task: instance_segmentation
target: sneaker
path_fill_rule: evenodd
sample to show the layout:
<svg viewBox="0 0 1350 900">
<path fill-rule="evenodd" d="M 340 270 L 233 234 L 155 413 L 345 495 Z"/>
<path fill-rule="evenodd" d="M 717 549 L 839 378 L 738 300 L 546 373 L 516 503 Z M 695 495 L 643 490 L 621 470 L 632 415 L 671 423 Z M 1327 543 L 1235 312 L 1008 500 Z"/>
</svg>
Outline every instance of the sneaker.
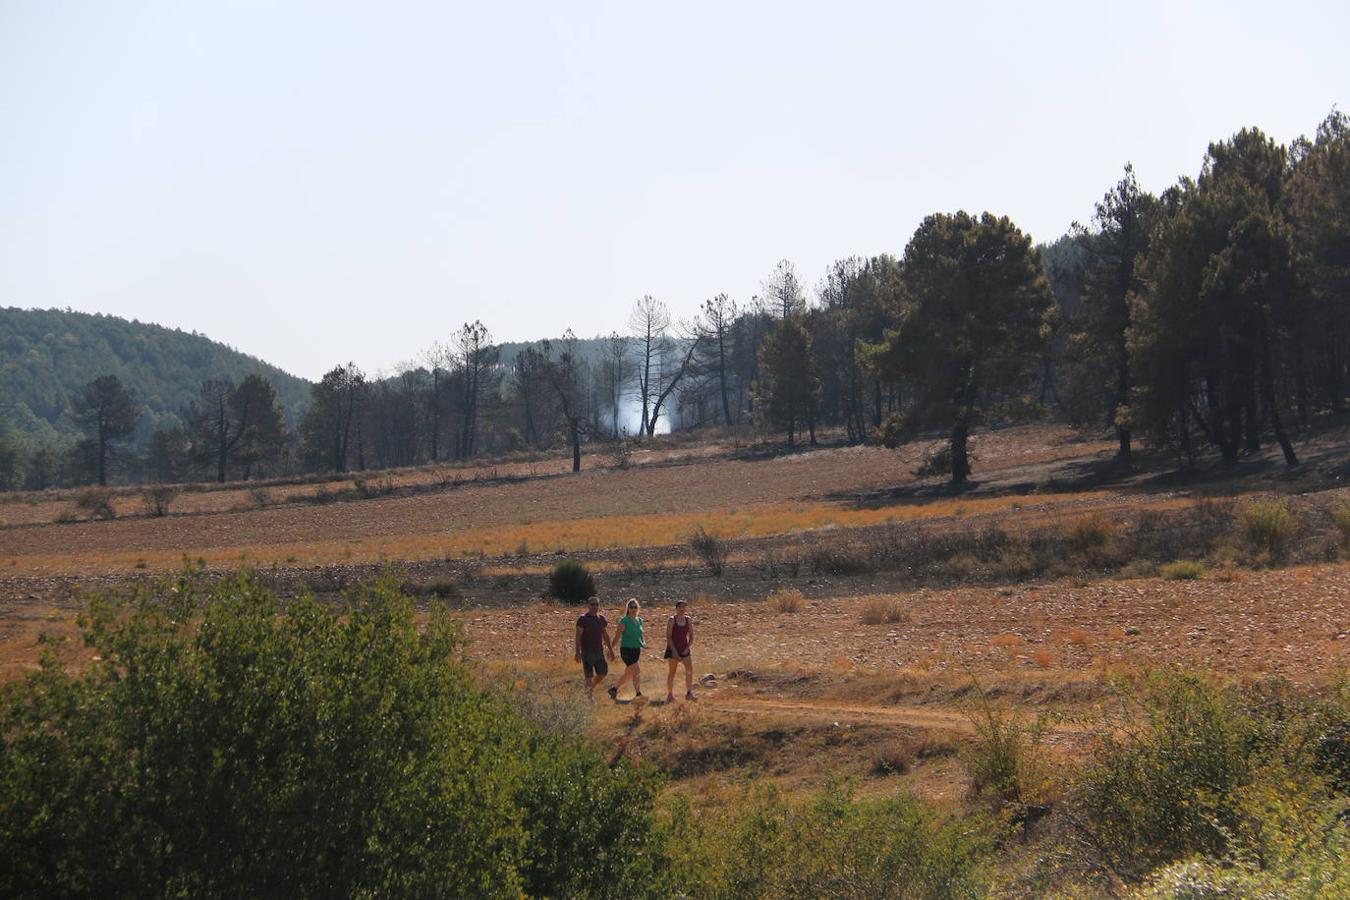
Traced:
<svg viewBox="0 0 1350 900">
<path fill-rule="evenodd" d="M 687 692 L 685 700 L 689 701 L 697 701 L 697 698 L 692 691 Z"/>
<path fill-rule="evenodd" d="M 611 700 L 617 702 L 617 693 L 618 689 L 617 686 L 611 686 L 607 692 Z"/>
<path fill-rule="evenodd" d="M 665 703 L 670 704 L 674 703 L 675 701 L 673 694 L 668 694 L 667 698 L 665 699 Z"/>
</svg>

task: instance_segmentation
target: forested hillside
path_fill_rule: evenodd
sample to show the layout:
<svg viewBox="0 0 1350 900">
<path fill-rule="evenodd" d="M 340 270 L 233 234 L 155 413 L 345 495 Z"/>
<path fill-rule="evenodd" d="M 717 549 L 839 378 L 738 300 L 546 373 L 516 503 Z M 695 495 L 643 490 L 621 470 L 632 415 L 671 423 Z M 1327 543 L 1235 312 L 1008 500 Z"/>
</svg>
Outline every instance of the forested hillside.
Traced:
<svg viewBox="0 0 1350 900">
<path fill-rule="evenodd" d="M 78 428 L 68 413 L 71 399 L 86 383 L 105 375 L 117 375 L 144 412 L 137 430 L 145 437 L 158 428 L 174 425 L 183 408 L 198 395 L 202 382 L 210 378 L 237 381 L 252 373 L 264 375 L 275 387 L 288 423 L 295 424 L 309 403 L 310 386 L 306 381 L 199 334 L 109 316 L 61 310 L 28 310 L 0 307 L 0 414 L 17 430 L 40 444 L 78 435 Z"/>
</svg>

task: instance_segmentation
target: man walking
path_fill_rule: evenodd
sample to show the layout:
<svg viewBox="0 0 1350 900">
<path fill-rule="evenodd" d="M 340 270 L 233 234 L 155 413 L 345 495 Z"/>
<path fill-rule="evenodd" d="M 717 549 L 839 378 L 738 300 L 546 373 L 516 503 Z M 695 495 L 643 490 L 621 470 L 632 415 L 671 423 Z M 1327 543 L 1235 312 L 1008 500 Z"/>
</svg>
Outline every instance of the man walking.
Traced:
<svg viewBox="0 0 1350 900">
<path fill-rule="evenodd" d="M 588 612 L 577 619 L 575 634 L 575 660 L 582 663 L 589 699 L 593 699 L 594 688 L 602 683 L 608 673 L 606 655 L 611 662 L 614 658 L 612 640 L 608 628 L 608 623 L 604 616 L 599 614 L 599 598 L 591 597 L 588 603 Z"/>
</svg>

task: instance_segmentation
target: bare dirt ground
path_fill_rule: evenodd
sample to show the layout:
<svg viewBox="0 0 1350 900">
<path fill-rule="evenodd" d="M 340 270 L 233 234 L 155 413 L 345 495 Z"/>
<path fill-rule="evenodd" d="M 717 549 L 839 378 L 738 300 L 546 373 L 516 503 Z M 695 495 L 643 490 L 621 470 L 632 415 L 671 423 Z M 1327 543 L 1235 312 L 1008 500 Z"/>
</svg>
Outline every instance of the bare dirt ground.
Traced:
<svg viewBox="0 0 1350 900">
<path fill-rule="evenodd" d="M 485 671 L 501 677 L 529 676 L 576 701 L 580 676 L 570 659 L 574 609 L 541 602 L 544 574 L 563 552 L 585 559 L 597 573 L 611 620 L 625 596 L 641 598 L 650 630 L 644 685 L 649 699 L 663 697 L 662 628 L 675 597 L 693 598 L 699 702 L 595 704 L 591 727 L 618 754 L 654 759 L 690 791 L 715 792 L 727 781 L 768 774 L 789 784 L 814 785 L 841 773 L 860 777 L 869 791 L 903 784 L 937 799 L 954 799 L 965 791 L 958 750 L 974 734 L 972 703 L 981 694 L 1023 718 L 1048 716 L 1047 753 L 1074 753 L 1108 703 L 1114 680 L 1153 668 L 1187 668 L 1237 680 L 1275 676 L 1316 687 L 1343 675 L 1350 655 L 1350 569 L 1321 523 L 1299 532 L 1301 563 L 1280 569 L 1222 562 L 1190 582 L 1131 576 L 1126 567 L 1017 577 L 984 562 L 918 575 L 904 564 L 858 574 L 776 568 L 775 555 L 865 540 L 879 528 L 935 540 L 997 528 L 1009 534 L 1059 528 L 1091 514 L 1124 526 L 1212 502 L 1236 504 L 1277 493 L 1296 501 L 1350 496 L 1346 427 L 1341 425 L 1302 445 L 1307 464 L 1289 474 L 1268 457 L 1178 480 L 1161 459 L 1121 472 L 1110 466 L 1111 444 L 1084 441 L 1055 425 L 1009 429 L 981 436 L 975 484 L 959 492 L 912 475 L 926 448 L 835 447 L 797 453 L 753 453 L 722 443 L 649 452 L 628 469 L 612 469 L 597 455 L 580 475 L 563 474 L 561 460 L 486 464 L 447 479 L 444 466 L 368 477 L 385 480 L 381 495 L 320 505 L 284 497 L 326 489 L 320 485 L 266 486 L 281 501 L 259 509 L 242 487 L 183 494 L 166 517 L 140 516 L 131 494 L 119 500 L 126 515 L 112 521 L 57 523 L 73 499 L 65 494 L 0 504 L 0 681 L 35 667 L 46 635 L 72 636 L 84 589 L 122 585 L 201 557 L 214 570 L 257 564 L 285 591 L 304 580 L 328 594 L 397 560 L 410 584 L 451 599 Z M 715 579 L 690 554 L 686 537 L 700 525 L 723 536 L 733 552 L 728 570 Z M 893 608 L 889 624 L 863 624 L 866 607 Z M 782 613 L 774 591 L 798 592 L 799 611 Z M 879 766 L 878 759 L 899 755 L 904 766 Z"/>
<path fill-rule="evenodd" d="M 854 506 L 900 485 L 913 485 L 919 447 L 898 453 L 875 447 L 845 447 L 761 458 L 701 457 L 657 460 L 625 470 L 599 469 L 564 476 L 542 474 L 517 480 L 465 482 L 438 491 L 322 505 L 295 503 L 259 509 L 193 510 L 191 503 L 203 495 L 183 494 L 187 506 L 164 517 L 124 517 L 112 521 L 15 523 L 0 529 L 0 567 L 9 566 L 12 574 L 124 571 L 144 559 L 146 567 L 161 569 L 180 565 L 182 555 L 203 556 L 211 563 L 237 565 L 241 554 L 254 563 L 296 564 L 427 558 L 497 550 L 534 538 L 549 548 L 577 543 L 577 535 L 599 547 L 623 545 L 635 528 L 657 528 L 668 541 L 675 531 L 689 531 L 693 520 L 715 523 L 751 510 L 820 511 L 819 520 L 848 513 Z M 1021 478 L 1036 478 L 1038 467 L 1082 459 L 1106 446 L 1077 443 L 1065 430 L 1011 429 L 988 438 L 989 459 L 980 474 L 989 483 L 1000 473 L 1016 468 Z"/>
</svg>

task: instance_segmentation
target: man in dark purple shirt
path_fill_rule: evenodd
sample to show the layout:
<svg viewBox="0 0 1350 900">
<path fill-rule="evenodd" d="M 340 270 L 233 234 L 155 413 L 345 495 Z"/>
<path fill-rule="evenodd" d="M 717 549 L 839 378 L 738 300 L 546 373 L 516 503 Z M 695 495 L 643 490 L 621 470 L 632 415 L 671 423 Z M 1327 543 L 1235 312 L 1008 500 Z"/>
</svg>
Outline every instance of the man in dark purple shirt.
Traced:
<svg viewBox="0 0 1350 900">
<path fill-rule="evenodd" d="M 593 596 L 588 603 L 588 612 L 577 619 L 575 633 L 575 660 L 582 663 L 589 698 L 593 700 L 593 691 L 608 675 L 606 655 L 611 662 L 614 658 L 612 643 L 606 618 L 599 614 L 599 599 Z"/>
</svg>

